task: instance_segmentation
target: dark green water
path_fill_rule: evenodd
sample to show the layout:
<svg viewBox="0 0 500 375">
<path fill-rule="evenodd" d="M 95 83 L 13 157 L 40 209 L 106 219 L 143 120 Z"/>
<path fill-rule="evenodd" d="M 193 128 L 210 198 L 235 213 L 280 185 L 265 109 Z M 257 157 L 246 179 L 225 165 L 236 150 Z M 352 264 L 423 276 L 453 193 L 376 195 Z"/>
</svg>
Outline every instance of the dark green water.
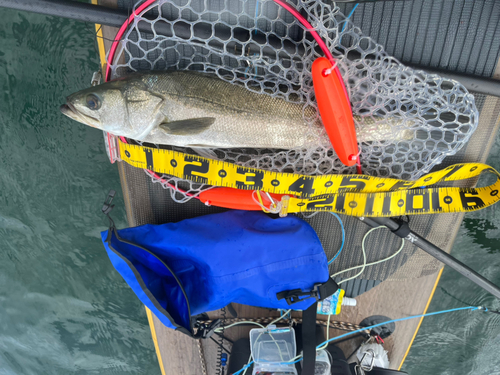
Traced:
<svg viewBox="0 0 500 375">
<path fill-rule="evenodd" d="M 109 163 L 105 152 L 102 132 L 78 124 L 63 116 L 58 109 L 67 95 L 89 85 L 92 72 L 98 68 L 92 26 L 60 19 L 1 9 L 0 24 L 0 305 L 0 374 L 160 374 L 144 308 L 112 267 L 100 241 L 99 232 L 107 228 L 99 209 L 110 187 L 121 192 L 117 168 Z M 119 226 L 126 226 L 123 202 L 118 201 L 115 218 L 121 218 Z"/>
<path fill-rule="evenodd" d="M 500 315 L 476 311 L 474 312 L 458 312 L 425 318 L 403 368 L 413 375 L 428 374 L 451 375 L 500 375 Z M 500 206 L 497 205 L 477 212 L 466 214 L 452 251 L 454 256 L 477 271 L 497 285 L 500 285 Z M 442 310 L 469 305 L 490 307 L 500 311 L 500 302 L 495 298 L 449 268 L 445 268 L 429 308 L 429 312 Z M 498 135 L 487 162 L 494 169 L 500 170 L 500 139 Z"/>
<path fill-rule="evenodd" d="M 2 10 L 0 25 L 0 302 L 0 375 L 25 374 L 160 374 L 143 307 L 112 267 L 100 241 L 99 232 L 107 227 L 99 209 L 110 187 L 121 192 L 117 168 L 108 163 L 101 132 L 79 124 L 62 116 L 58 109 L 66 95 L 88 86 L 92 73 L 98 66 L 92 26 L 56 18 Z M 500 316 L 475 312 L 426 318 L 405 366 L 411 374 L 500 374 Z M 500 216 L 496 207 L 466 217 L 454 250 L 455 255 L 500 285 Z M 464 301 L 500 308 L 500 304 L 452 271 L 445 271 L 440 286 Z M 463 306 L 439 288 L 429 311 Z M 115 216 L 119 227 L 126 226 L 123 202 L 118 201 Z M 500 147 L 497 142 L 489 163 L 500 170 Z"/>
</svg>

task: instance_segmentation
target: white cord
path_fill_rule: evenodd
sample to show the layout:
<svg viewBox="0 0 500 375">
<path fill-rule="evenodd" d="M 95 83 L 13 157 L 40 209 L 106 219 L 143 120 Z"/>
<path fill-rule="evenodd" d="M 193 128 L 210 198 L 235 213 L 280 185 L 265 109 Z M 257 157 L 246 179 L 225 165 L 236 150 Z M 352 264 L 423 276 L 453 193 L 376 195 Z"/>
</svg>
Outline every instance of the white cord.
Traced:
<svg viewBox="0 0 500 375">
<path fill-rule="evenodd" d="M 384 226 L 378 226 L 380 227 L 373 228 L 366 233 L 363 238 L 362 243 L 363 259 L 364 257 L 363 265 L 356 266 L 339 272 L 331 276 L 333 278 L 343 273 L 360 268 L 363 268 L 359 273 L 354 276 L 347 279 L 343 280 L 338 283 L 339 285 L 352 279 L 356 278 L 363 273 L 366 267 L 385 262 L 391 259 L 400 253 L 404 246 L 405 242 L 403 238 L 400 247 L 395 253 L 388 257 L 371 263 L 366 263 L 366 258 L 365 241 L 368 235 L 372 232 L 378 229 L 383 228 L 387 228 Z"/>
<path fill-rule="evenodd" d="M 286 312 L 276 319 L 272 321 L 265 327 L 257 323 L 253 322 L 250 322 L 260 326 L 263 328 L 269 327 L 271 325 L 286 317 L 291 311 L 291 309 L 290 309 L 286 311 Z M 247 366 L 242 374 L 243 375 L 245 375 L 247 370 L 248 370 L 250 362 L 252 361 L 252 354 L 250 354 L 249 359 L 246 366 Z M 276 344 L 278 348 L 279 353 L 282 363 L 283 359 L 282 355 L 281 350 L 278 344 L 271 334 L 271 337 Z M 224 328 L 229 328 L 237 324 L 246 323 L 250 323 L 248 322 L 238 322 L 240 323 L 236 323 Z M 258 340 L 262 334 L 262 332 L 258 337 L 256 341 L 258 341 Z"/>
<path fill-rule="evenodd" d="M 326 326 L 327 333 L 325 342 L 329 340 L 330 322 L 330 321 L 332 314 L 329 314 L 328 316 L 327 327 Z M 327 348 L 328 344 L 327 342 L 325 345 L 321 347 L 316 349 L 317 351 L 322 350 Z"/>
<path fill-rule="evenodd" d="M 271 322 L 266 326 L 266 328 L 270 326 L 287 316 L 291 311 L 291 309 L 289 309 L 283 314 L 279 317 Z M 273 334 L 269 333 L 270 336 L 276 345 L 277 346 L 281 361 L 284 362 L 283 356 L 280 348 L 279 345 L 272 335 Z M 258 336 L 262 335 L 262 333 Z M 258 341 L 258 340 L 259 339 L 255 340 Z"/>
<path fill-rule="evenodd" d="M 287 316 L 291 311 L 291 309 L 288 310 L 283 314 L 281 316 L 274 320 L 270 323 L 267 326 L 267 327 L 277 322 Z"/>
<path fill-rule="evenodd" d="M 246 366 L 247 366 L 242 374 L 243 375 L 245 375 L 249 367 L 249 365 L 252 360 L 252 354 L 250 354 L 249 359 Z"/>
<path fill-rule="evenodd" d="M 241 321 L 229 325 L 229 326 L 222 327 L 215 329 L 215 332 L 220 332 L 224 329 L 227 329 L 237 325 L 246 324 L 252 324 L 257 325 L 262 328 L 266 328 L 264 326 L 256 322 L 250 321 Z"/>
<path fill-rule="evenodd" d="M 252 193 L 252 198 L 255 203 L 260 206 L 262 210 L 266 213 L 272 213 L 276 214 L 280 212 L 282 207 L 282 205 L 281 201 L 274 200 L 271 195 L 267 192 L 264 192 L 267 196 L 270 202 L 270 207 L 268 208 L 264 206 L 262 198 L 261 193 L 260 191 L 254 190 Z M 255 198 L 255 194 L 257 194 L 259 199 Z"/>
<path fill-rule="evenodd" d="M 361 270 L 355 275 L 347 279 L 341 281 L 337 284 L 339 285 L 343 283 L 356 278 L 361 275 L 366 267 L 366 263 L 367 261 L 366 256 L 366 252 L 364 244 L 367 234 L 377 228 L 373 228 L 375 229 L 372 229 L 363 237 L 362 244 L 363 261 L 363 265 L 361 266 Z M 337 275 L 348 271 L 352 269 L 360 268 L 358 267 L 353 267 L 353 268 L 346 270 L 340 272 L 332 276 L 332 278 Z"/>
</svg>

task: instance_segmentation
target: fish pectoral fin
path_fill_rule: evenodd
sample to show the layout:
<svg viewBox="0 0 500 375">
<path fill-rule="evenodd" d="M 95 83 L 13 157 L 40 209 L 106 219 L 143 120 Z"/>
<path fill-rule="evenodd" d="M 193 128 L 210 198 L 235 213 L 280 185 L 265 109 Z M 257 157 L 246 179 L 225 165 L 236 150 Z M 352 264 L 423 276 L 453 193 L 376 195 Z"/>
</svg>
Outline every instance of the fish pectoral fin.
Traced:
<svg viewBox="0 0 500 375">
<path fill-rule="evenodd" d="M 184 135 L 186 136 L 195 134 L 199 134 L 207 129 L 215 122 L 215 118 L 211 117 L 204 117 L 202 118 L 196 118 L 184 120 L 174 121 L 165 123 L 161 123 L 159 126 L 162 130 L 172 135 Z"/>
</svg>

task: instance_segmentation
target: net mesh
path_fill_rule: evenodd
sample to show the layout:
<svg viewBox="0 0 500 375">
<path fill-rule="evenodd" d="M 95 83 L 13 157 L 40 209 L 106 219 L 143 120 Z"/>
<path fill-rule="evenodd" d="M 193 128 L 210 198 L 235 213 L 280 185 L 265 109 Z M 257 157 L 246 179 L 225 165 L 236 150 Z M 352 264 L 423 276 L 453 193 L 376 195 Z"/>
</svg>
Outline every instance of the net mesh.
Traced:
<svg viewBox="0 0 500 375">
<path fill-rule="evenodd" d="M 313 87 L 311 68 L 313 61 L 322 54 L 313 38 L 292 15 L 272 1 L 228 0 L 198 2 L 187 0 L 160 0 L 150 6 L 136 18 L 121 42 L 111 67 L 113 79 L 137 71 L 175 69 L 200 71 L 215 74 L 221 79 L 264 95 L 270 95 L 303 105 L 304 121 L 310 131 L 319 117 Z M 350 97 L 359 144 L 360 156 L 363 172 L 371 175 L 415 180 L 448 156 L 455 154 L 469 139 L 478 124 L 478 115 L 473 96 L 458 82 L 406 67 L 387 54 L 381 46 L 365 35 L 346 18 L 334 4 L 314 1 L 301 1 L 295 5 L 324 40 L 335 57 Z M 313 175 L 323 174 L 356 173 L 355 168 L 343 165 L 334 152 L 325 131 L 321 131 L 313 140 L 289 150 L 255 149 L 215 149 L 212 157 L 245 166 L 275 171 Z M 174 201 L 185 202 L 209 186 L 194 183 L 169 176 L 153 176 L 153 180 L 170 189 Z M 197 151 L 175 148 L 184 152 Z"/>
</svg>

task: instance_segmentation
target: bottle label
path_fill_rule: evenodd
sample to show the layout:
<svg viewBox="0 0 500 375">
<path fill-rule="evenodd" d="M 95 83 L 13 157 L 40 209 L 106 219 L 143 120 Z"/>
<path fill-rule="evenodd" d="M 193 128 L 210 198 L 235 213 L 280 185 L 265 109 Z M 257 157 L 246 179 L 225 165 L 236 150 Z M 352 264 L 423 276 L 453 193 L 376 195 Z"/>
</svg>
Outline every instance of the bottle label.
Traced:
<svg viewBox="0 0 500 375">
<path fill-rule="evenodd" d="M 345 291 L 339 288 L 332 296 L 328 297 L 319 303 L 317 309 L 317 314 L 328 315 L 338 315 L 341 310 L 342 301 L 345 293 Z"/>
</svg>

